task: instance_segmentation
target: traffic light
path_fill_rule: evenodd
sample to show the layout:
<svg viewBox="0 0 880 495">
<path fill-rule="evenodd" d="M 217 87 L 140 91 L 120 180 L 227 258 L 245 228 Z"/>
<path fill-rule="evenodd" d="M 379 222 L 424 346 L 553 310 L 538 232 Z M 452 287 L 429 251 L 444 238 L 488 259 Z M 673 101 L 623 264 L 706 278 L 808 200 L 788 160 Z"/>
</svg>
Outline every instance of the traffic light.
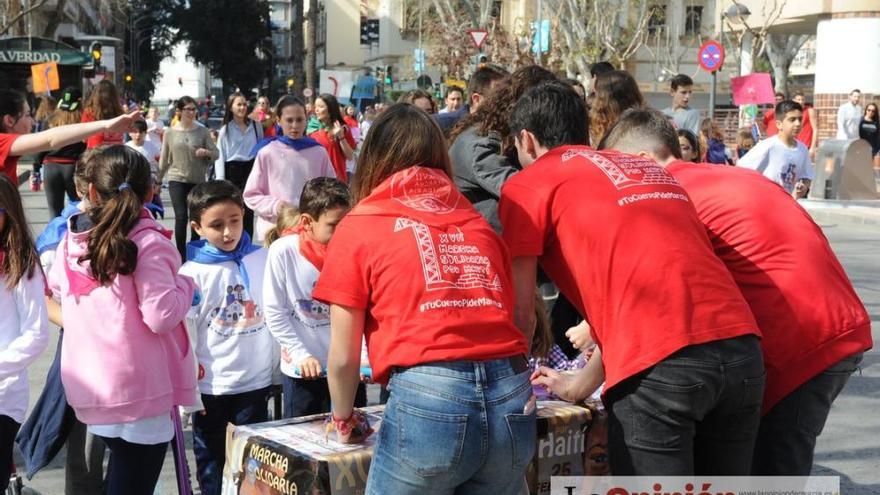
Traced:
<svg viewBox="0 0 880 495">
<path fill-rule="evenodd" d="M 388 64 L 385 68 L 385 74 L 384 83 L 387 85 L 392 85 L 393 81 L 393 66 Z"/>
<path fill-rule="evenodd" d="M 294 85 L 294 79 L 291 78 L 287 80 L 287 84 L 288 88 L 292 88 Z"/>
<path fill-rule="evenodd" d="M 102 55 L 102 44 L 99 42 L 93 42 L 90 46 L 90 52 L 93 60 L 93 64 L 96 68 L 100 66 Z"/>
<path fill-rule="evenodd" d="M 131 83 L 133 79 L 133 76 L 130 74 L 126 74 L 124 78 L 125 82 L 127 83 Z"/>
</svg>

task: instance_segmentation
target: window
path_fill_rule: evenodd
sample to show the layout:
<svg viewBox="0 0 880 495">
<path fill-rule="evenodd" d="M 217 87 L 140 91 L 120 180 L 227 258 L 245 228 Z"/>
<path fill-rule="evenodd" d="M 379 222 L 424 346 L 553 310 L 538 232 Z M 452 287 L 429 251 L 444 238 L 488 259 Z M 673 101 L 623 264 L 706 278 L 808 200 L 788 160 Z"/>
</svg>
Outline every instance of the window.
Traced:
<svg viewBox="0 0 880 495">
<path fill-rule="evenodd" d="M 502 10 L 502 0 L 494 0 L 492 6 L 491 17 L 495 19 L 500 19 Z"/>
<path fill-rule="evenodd" d="M 704 6 L 686 6 L 685 11 L 685 34 L 690 36 L 699 35 L 701 31 L 703 11 Z"/>
<path fill-rule="evenodd" d="M 647 27 L 650 34 L 661 32 L 666 29 L 666 5 L 658 5 L 656 4 L 649 7 L 651 9 Z"/>
</svg>

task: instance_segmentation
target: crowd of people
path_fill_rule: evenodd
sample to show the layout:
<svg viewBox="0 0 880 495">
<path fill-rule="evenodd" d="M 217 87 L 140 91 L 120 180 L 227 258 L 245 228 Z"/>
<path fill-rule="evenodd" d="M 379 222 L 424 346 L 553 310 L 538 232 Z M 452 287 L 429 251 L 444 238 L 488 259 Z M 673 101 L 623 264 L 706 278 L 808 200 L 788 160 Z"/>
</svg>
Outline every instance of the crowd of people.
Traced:
<svg viewBox="0 0 880 495">
<path fill-rule="evenodd" d="M 367 493 L 523 493 L 536 438 L 536 392 L 579 403 L 599 391 L 607 414 L 610 467 L 614 475 L 809 475 L 817 439 L 835 399 L 872 344 L 869 317 L 821 230 L 795 201 L 810 189 L 813 145 L 799 141 L 806 113 L 801 103 L 783 98 L 773 109 L 776 134 L 759 141 L 751 131 L 738 137 L 737 158 L 726 152 L 719 131 L 689 105 L 693 83 L 686 75 L 672 78 L 670 107 L 661 112 L 648 107 L 630 73 L 596 63 L 589 89 L 535 65 L 508 71 L 489 65 L 478 68 L 464 89 L 449 90 L 442 111 L 429 93 L 413 89 L 394 104 L 377 103 L 361 116 L 323 93 L 310 104 L 292 95 L 250 106 L 245 94 L 231 93 L 217 138 L 194 118 L 199 105 L 189 96 L 177 99 L 178 120 L 166 128 L 154 113 L 122 112 L 112 84 L 99 84 L 81 110 L 79 93 L 66 90 L 43 131 L 35 132 L 25 96 L 0 89 L 0 315 L 0 391 L 0 489 L 8 478 L 14 440 L 43 466 L 51 456 L 37 432 L 71 410 L 73 427 L 49 440 L 68 445 L 69 487 L 79 482 L 88 493 L 152 494 L 175 430 L 173 410 L 180 407 L 191 417 L 197 479 L 203 494 L 220 494 L 227 426 L 264 422 L 273 385 L 281 385 L 284 418 L 329 412 L 326 425 L 340 443 L 360 443 L 375 432 L 363 412 L 367 383 L 380 384 L 386 405 L 369 472 Z M 54 218 L 34 242 L 16 183 L 17 156 L 45 152 L 43 175 Z M 63 328 L 55 365 L 34 413 L 27 417 L 27 367 L 49 345 L 49 321 Z M 175 216 L 173 233 L 156 220 L 166 182 Z M 542 296 L 547 285 L 558 287 L 559 297 L 548 311 Z M 110 450 L 112 460 L 102 489 L 103 446 Z"/>
</svg>

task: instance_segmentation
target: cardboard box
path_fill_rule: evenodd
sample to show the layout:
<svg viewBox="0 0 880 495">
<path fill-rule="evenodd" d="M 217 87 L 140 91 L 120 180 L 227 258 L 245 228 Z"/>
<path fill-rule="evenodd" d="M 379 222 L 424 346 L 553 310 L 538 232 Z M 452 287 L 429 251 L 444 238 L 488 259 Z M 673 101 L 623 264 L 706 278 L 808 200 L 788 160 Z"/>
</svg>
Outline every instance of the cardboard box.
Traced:
<svg viewBox="0 0 880 495">
<path fill-rule="evenodd" d="M 607 461 L 607 433 L 605 413 L 594 404 L 588 405 L 578 405 L 560 401 L 539 401 L 536 446 L 535 456 L 527 472 L 527 479 L 530 493 L 534 495 L 550 494 L 550 482 L 552 476 L 581 476 L 586 474 L 601 475 L 610 473 Z"/>
<path fill-rule="evenodd" d="M 363 445 L 347 445 L 336 443 L 332 434 L 325 441 L 324 414 L 252 425 L 228 427 L 226 463 L 224 470 L 223 495 L 352 495 L 364 493 L 374 445 L 378 437 L 375 432 Z M 559 401 L 539 401 L 535 458 L 526 473 L 531 494 L 549 494 L 551 476 L 582 475 L 586 472 L 599 475 L 608 473 L 604 413 L 591 406 L 575 405 Z M 370 416 L 371 425 L 378 431 L 384 406 L 374 406 L 362 409 Z"/>
<path fill-rule="evenodd" d="M 375 432 L 364 444 L 348 445 L 335 442 L 335 433 L 325 437 L 324 414 L 243 426 L 229 425 L 227 431 L 227 449 L 223 480 L 223 494 L 262 495 L 352 495 L 364 493 L 373 447 L 378 436 Z M 381 417 L 384 406 L 374 406 L 361 409 L 369 416 L 371 424 L 376 431 L 381 427 Z"/>
</svg>

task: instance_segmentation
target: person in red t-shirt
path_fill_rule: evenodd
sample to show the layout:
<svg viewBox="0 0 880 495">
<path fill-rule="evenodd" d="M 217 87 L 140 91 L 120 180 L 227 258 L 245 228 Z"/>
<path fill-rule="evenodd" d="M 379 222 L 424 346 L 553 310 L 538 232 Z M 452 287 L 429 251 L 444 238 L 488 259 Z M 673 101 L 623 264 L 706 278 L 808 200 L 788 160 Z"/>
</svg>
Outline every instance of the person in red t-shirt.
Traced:
<svg viewBox="0 0 880 495">
<path fill-rule="evenodd" d="M 804 109 L 802 126 L 801 130 L 796 139 L 801 142 L 808 148 L 810 158 L 814 161 L 818 147 L 818 132 L 815 132 L 813 124 L 817 119 L 815 109 L 811 106 L 807 105 L 803 92 L 798 92 L 794 95 L 793 100 L 801 105 Z"/>
<path fill-rule="evenodd" d="M 611 152 L 596 152 L 587 146 L 586 105 L 568 85 L 554 81 L 531 89 L 519 99 L 509 122 L 524 170 L 509 180 L 502 190 L 499 210 L 505 239 L 511 253 L 517 297 L 515 317 L 519 327 L 528 332 L 533 326 L 532 293 L 537 262 L 587 319 L 602 362 L 597 367 L 595 354 L 584 369 L 572 378 L 541 366 L 531 381 L 568 400 L 581 400 L 590 395 L 605 376 L 604 401 L 609 414 L 609 453 L 613 475 L 742 475 L 749 474 L 764 385 L 764 371 L 756 323 L 731 276 L 716 256 L 688 197 L 676 181 L 651 159 Z"/>
<path fill-rule="evenodd" d="M 679 159 L 673 130 L 655 112 L 641 110 L 624 115 L 602 145 L 621 151 L 648 155 L 666 168 L 688 192 L 709 235 L 716 254 L 726 265 L 750 306 L 763 335 L 762 345 L 767 376 L 763 407 L 764 412 L 755 449 L 752 474 L 762 476 L 808 476 L 811 471 L 814 448 L 833 402 L 861 360 L 864 352 L 872 347 L 870 318 L 821 229 L 785 190 L 753 170 L 687 163 Z"/>
<path fill-rule="evenodd" d="M 111 119 L 124 113 L 118 92 L 114 84 L 108 80 L 102 80 L 93 89 L 83 109 L 82 122 L 91 122 L 96 120 Z M 123 133 L 105 131 L 91 136 L 86 140 L 87 149 L 91 149 L 102 145 L 123 144 L 124 140 Z"/>
<path fill-rule="evenodd" d="M 785 94 L 778 92 L 775 95 L 775 102 L 774 106 L 767 110 L 762 118 L 762 122 L 763 124 L 765 137 L 775 136 L 778 132 L 778 128 L 776 122 L 777 121 L 775 113 L 775 104 L 779 103 L 785 99 Z"/>
<path fill-rule="evenodd" d="M 19 156 L 58 149 L 70 144 L 83 140 L 96 133 L 107 132 L 121 133 L 130 131 L 133 120 L 141 120 L 142 116 L 137 111 L 122 115 L 113 119 L 61 126 L 36 133 L 30 134 L 33 123 L 30 108 L 24 95 L 14 90 L 0 89 L 0 167 L 0 173 L 4 173 L 17 185 L 17 165 Z"/>
<path fill-rule="evenodd" d="M 374 381 L 389 385 L 390 394 L 370 469 L 366 494 L 408 494 L 461 491 L 511 495 L 525 491 L 524 475 L 535 451 L 535 405 L 528 379 L 527 339 L 514 325 L 512 317 L 514 298 L 509 261 L 501 239 L 454 185 L 443 133 L 428 114 L 409 104 L 395 104 L 375 121 L 365 141 L 354 181 L 357 204 L 339 224 L 328 246 L 327 259 L 312 297 L 330 304 L 331 338 L 327 367 L 334 423 L 342 441 L 352 441 L 347 432 L 370 432 L 353 414 L 352 401 L 359 378 L 361 339 L 365 336 Z"/>
<path fill-rule="evenodd" d="M 314 107 L 317 126 L 313 126 L 311 121 L 306 133 L 326 148 L 337 178 L 343 182 L 347 182 L 346 161 L 352 158 L 356 144 L 350 130 L 343 119 L 338 102 L 334 96 L 327 94 L 321 94 L 315 101 Z"/>
</svg>

